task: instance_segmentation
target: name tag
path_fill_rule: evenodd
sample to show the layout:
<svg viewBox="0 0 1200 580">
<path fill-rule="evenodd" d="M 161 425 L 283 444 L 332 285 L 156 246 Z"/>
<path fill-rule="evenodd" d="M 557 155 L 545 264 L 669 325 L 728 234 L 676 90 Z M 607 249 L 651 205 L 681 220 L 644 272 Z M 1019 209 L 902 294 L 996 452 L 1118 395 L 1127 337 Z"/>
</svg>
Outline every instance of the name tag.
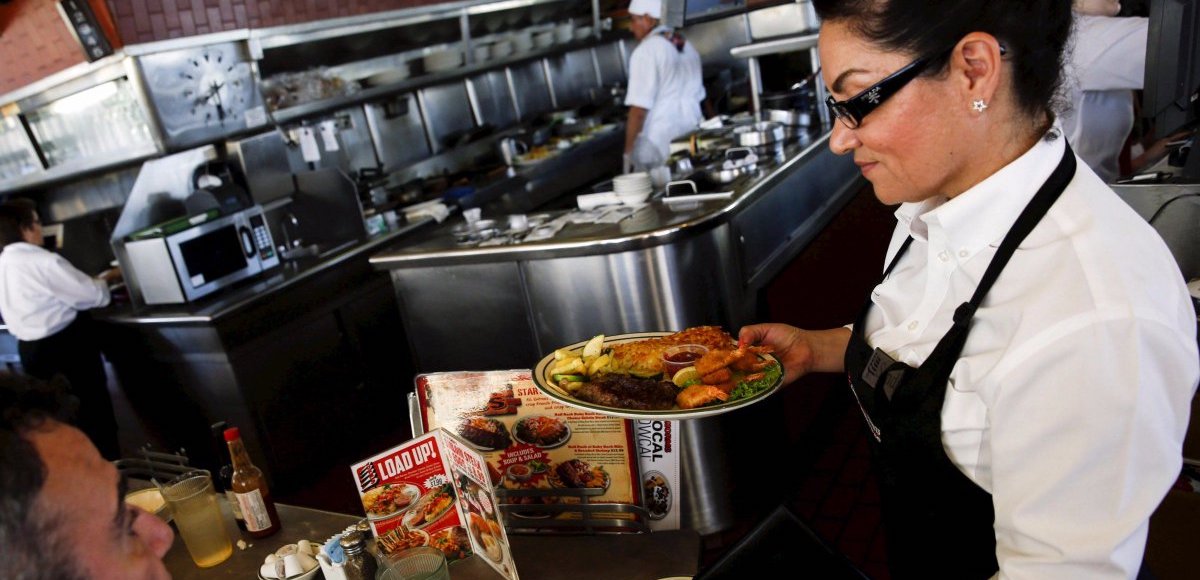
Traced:
<svg viewBox="0 0 1200 580">
<path fill-rule="evenodd" d="M 882 388 L 886 397 L 890 400 L 910 367 L 895 360 L 880 348 L 876 348 L 867 362 L 862 374 L 863 381 L 870 386 L 877 389 Z"/>
</svg>

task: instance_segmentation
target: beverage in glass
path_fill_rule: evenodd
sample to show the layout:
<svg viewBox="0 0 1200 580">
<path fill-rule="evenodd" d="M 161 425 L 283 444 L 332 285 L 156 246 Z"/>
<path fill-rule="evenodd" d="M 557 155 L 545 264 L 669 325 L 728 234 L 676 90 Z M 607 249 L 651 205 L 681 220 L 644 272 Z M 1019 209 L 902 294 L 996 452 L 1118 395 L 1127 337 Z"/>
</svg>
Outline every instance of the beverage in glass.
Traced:
<svg viewBox="0 0 1200 580">
<path fill-rule="evenodd" d="M 194 562 L 201 568 L 212 567 L 226 560 L 232 553 L 232 545 L 217 500 L 209 471 L 195 470 L 178 476 L 164 487 L 163 494 L 171 507 L 174 521 L 181 537 Z"/>
</svg>

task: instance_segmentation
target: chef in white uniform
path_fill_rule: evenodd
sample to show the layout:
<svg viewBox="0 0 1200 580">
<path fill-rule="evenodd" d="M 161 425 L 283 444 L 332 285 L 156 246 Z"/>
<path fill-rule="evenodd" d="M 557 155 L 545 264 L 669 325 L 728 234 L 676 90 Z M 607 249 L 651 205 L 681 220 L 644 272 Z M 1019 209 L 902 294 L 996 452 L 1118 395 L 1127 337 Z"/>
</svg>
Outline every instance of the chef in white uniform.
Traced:
<svg viewBox="0 0 1200 580">
<path fill-rule="evenodd" d="M 1120 2 L 1113 0 L 1074 0 L 1075 23 L 1071 51 L 1064 77 L 1069 108 L 1062 116 L 1062 125 L 1068 141 L 1076 153 L 1106 182 L 1111 183 L 1120 176 L 1118 160 L 1134 123 L 1133 91 L 1143 89 L 1149 19 L 1138 17 L 1114 17 L 1120 10 Z"/>
<path fill-rule="evenodd" d="M 667 160 L 671 140 L 696 129 L 703 118 L 700 105 L 705 96 L 700 57 L 695 48 L 673 29 L 660 23 L 662 5 L 660 0 L 632 0 L 629 9 L 632 30 L 639 43 L 630 56 L 628 86 L 625 103 L 629 108 L 625 146 L 626 172 L 633 168 L 647 170 L 661 165 Z"/>
</svg>

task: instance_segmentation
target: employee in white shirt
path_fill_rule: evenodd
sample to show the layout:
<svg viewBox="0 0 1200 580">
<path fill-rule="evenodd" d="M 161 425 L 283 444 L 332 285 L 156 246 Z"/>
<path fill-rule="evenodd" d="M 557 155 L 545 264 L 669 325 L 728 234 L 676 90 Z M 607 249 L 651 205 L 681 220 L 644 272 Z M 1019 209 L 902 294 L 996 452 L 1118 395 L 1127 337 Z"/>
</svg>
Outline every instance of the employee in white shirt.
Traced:
<svg viewBox="0 0 1200 580">
<path fill-rule="evenodd" d="M 1114 17 L 1120 10 L 1120 2 L 1112 0 L 1074 0 L 1075 21 L 1072 48 L 1065 72 L 1064 84 L 1069 108 L 1062 114 L 1062 124 L 1068 141 L 1079 156 L 1106 182 L 1111 183 L 1120 177 L 1119 158 L 1134 123 L 1134 90 L 1142 89 L 1144 82 L 1149 19 L 1138 17 Z"/>
<path fill-rule="evenodd" d="M 660 23 L 662 0 L 632 0 L 629 9 L 632 30 L 639 43 L 630 56 L 628 84 L 625 103 L 629 108 L 624 152 L 627 172 L 631 166 L 643 171 L 664 164 L 668 157 L 671 140 L 696 129 L 703 118 L 700 103 L 705 97 L 700 56 L 691 43 L 671 28 Z"/>
<path fill-rule="evenodd" d="M 1156 232 L 1073 154 L 1056 121 L 1055 96 L 1072 22 L 1069 4 L 1058 0 L 1007 2 L 896 0 L 857 2 L 812 0 L 821 21 L 818 49 L 831 112 L 837 119 L 828 140 L 833 153 L 852 157 L 882 203 L 900 206 L 885 264 L 864 264 L 879 277 L 851 326 L 807 331 L 779 323 L 742 327 L 741 342 L 773 345 L 790 381 L 808 372 L 834 372 L 848 378 L 848 393 L 860 408 L 880 483 L 881 509 L 892 578 L 1044 578 L 1131 579 L 1140 573 L 1150 517 L 1182 469 L 1181 446 L 1200 372 L 1195 313 L 1175 259 Z"/>
<path fill-rule="evenodd" d="M 78 423 L 81 430 L 88 434 L 104 456 L 110 459 L 118 459 L 117 426 L 97 338 L 93 334 L 90 318 L 82 311 L 107 305 L 110 300 L 108 283 L 120 277 L 120 270 L 112 269 L 93 279 L 77 269 L 64 258 L 43 248 L 43 233 L 39 217 L 33 205 L 25 200 L 13 200 L 0 205 L 0 314 L 10 334 L 16 337 L 22 365 L 26 373 L 44 380 L 60 375 L 68 381 L 72 393 L 80 399 Z"/>
</svg>

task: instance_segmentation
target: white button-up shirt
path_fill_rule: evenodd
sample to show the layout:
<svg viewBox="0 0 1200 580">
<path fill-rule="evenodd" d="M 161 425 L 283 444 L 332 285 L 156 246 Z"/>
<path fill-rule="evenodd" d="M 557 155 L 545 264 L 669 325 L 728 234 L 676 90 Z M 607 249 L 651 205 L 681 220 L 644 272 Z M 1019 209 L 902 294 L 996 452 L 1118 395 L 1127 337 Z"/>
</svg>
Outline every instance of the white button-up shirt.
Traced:
<svg viewBox="0 0 1200 580">
<path fill-rule="evenodd" d="M 699 103 L 705 98 L 701 58 L 690 42 L 685 43 L 682 53 L 661 33 L 671 31 L 669 27 L 659 26 L 640 42 L 630 56 L 628 86 L 624 104 L 649 110 L 640 137 L 643 141 L 635 146 L 651 150 L 647 152 L 635 148 L 634 159 L 648 163 L 650 158 L 655 158 L 659 164 L 668 159 L 671 139 L 696 129 L 703 117 Z"/>
<path fill-rule="evenodd" d="M 1081 162 L 1069 187 L 1020 246 L 975 315 L 965 347 L 950 376 L 942 416 L 942 439 L 949 457 L 970 478 L 993 496 L 998 558 L 1001 578 L 1133 578 L 1142 560 L 1149 517 L 1181 470 L 1181 445 L 1200 372 L 1193 308 L 1177 265 L 1159 236 Z M 887 257 L 889 262 L 907 236 L 915 240 L 887 279 L 874 289 L 866 329 L 869 344 L 914 367 L 919 366 L 950 327 L 954 308 L 969 299 L 1008 229 L 1062 157 L 1063 139 L 1043 140 L 1011 164 L 957 197 L 902 205 Z"/>
<path fill-rule="evenodd" d="M 88 276 L 71 265 L 65 258 L 24 241 L 6 245 L 0 253 L 0 313 L 11 334 L 24 341 L 38 340 L 57 333 L 73 322 L 79 310 L 106 306 L 111 298 L 105 282 Z"/>
<path fill-rule="evenodd" d="M 1107 183 L 1119 177 L 1119 156 L 1134 124 L 1133 90 L 1142 89 L 1144 81 L 1148 27 L 1148 19 L 1132 17 L 1119 18 L 1098 16 L 1076 15 L 1070 58 L 1064 74 L 1066 97 L 1071 106 L 1062 116 L 1062 125 L 1073 149 Z"/>
</svg>

